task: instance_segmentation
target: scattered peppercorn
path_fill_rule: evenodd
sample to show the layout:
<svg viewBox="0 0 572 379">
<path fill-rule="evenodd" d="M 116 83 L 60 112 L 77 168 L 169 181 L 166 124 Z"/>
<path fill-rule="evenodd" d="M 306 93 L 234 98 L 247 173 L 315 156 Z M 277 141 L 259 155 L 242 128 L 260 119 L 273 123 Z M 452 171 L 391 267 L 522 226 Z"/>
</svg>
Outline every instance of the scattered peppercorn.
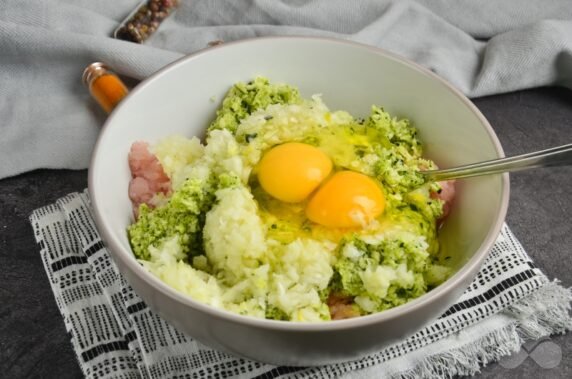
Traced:
<svg viewBox="0 0 572 379">
<path fill-rule="evenodd" d="M 224 43 L 224 41 L 219 39 L 218 40 L 214 40 L 209 42 L 208 45 L 210 47 L 212 47 L 220 45 Z"/>
</svg>

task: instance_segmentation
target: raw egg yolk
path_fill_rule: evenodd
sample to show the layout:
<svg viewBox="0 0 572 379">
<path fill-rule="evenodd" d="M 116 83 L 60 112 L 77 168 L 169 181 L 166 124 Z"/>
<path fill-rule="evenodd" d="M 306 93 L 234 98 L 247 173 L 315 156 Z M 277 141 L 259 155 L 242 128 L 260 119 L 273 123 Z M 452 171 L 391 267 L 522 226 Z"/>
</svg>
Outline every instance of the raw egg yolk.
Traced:
<svg viewBox="0 0 572 379">
<path fill-rule="evenodd" d="M 306 210 L 306 215 L 311 221 L 327 227 L 344 228 L 364 227 L 377 217 L 382 214 L 385 207 L 385 201 L 383 193 L 378 184 L 371 178 L 360 173 L 349 171 L 340 171 L 327 180 L 309 201 Z"/>
<path fill-rule="evenodd" d="M 264 154 L 258 166 L 258 178 L 261 186 L 270 195 L 279 200 L 290 203 L 301 202 L 309 196 L 332 171 L 332 161 L 327 155 L 317 148 L 303 143 L 286 143 L 275 147 Z"/>
</svg>

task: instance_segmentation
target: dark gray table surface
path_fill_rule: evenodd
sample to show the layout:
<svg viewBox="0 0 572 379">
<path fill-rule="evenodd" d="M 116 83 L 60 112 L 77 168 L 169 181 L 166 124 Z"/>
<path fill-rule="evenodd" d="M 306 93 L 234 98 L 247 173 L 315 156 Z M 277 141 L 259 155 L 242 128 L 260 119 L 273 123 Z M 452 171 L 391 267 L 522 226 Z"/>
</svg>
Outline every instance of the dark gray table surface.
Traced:
<svg viewBox="0 0 572 379">
<path fill-rule="evenodd" d="M 87 186 L 87 171 L 51 170 L 38 170 L 0 181 L 0 378 L 76 378 L 82 375 L 49 286 L 32 232 L 27 219 L 32 210 L 47 204 L 68 193 L 81 190 Z M 507 223 L 527 251 L 550 278 L 559 278 L 565 287 L 572 287 L 572 167 L 558 167 L 511 174 L 511 197 Z M 476 99 L 475 103 L 488 119 L 498 135 L 507 155 L 524 153 L 572 142 L 572 91 L 560 88 L 542 88 Z M 507 369 L 498 364 L 489 364 L 475 377 L 490 378 L 572 378 L 572 333 L 562 336 L 552 336 L 551 340 L 563 354 L 556 368 L 544 369 L 528 357 L 518 368 Z"/>
</svg>

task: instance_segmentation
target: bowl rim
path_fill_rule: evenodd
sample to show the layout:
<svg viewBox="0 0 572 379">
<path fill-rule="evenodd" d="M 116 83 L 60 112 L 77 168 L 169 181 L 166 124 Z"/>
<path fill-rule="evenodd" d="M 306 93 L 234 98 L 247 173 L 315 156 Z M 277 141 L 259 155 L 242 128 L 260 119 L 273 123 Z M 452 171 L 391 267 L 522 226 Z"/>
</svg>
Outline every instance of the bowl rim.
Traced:
<svg viewBox="0 0 572 379">
<path fill-rule="evenodd" d="M 470 275 L 474 276 L 492 248 L 500 232 L 505 220 L 508 207 L 510 189 L 509 174 L 505 173 L 501 175 L 502 184 L 500 209 L 495 223 L 489 230 L 488 234 L 472 257 L 453 275 L 440 285 L 419 297 L 399 306 L 384 311 L 349 319 L 310 323 L 285 321 L 258 318 L 236 314 L 226 310 L 213 307 L 195 300 L 191 296 L 178 292 L 145 269 L 136 259 L 131 250 L 126 250 L 113 236 L 113 232 L 107 227 L 102 213 L 99 208 L 99 198 L 94 189 L 95 174 L 97 170 L 97 153 L 107 131 L 113 125 L 117 111 L 129 104 L 129 99 L 145 89 L 148 85 L 179 66 L 221 49 L 258 43 L 292 41 L 315 43 L 337 44 L 368 51 L 407 66 L 411 69 L 425 75 L 438 82 L 459 99 L 477 118 L 485 130 L 499 157 L 504 157 L 504 151 L 497 136 L 489 122 L 475 105 L 462 93 L 445 79 L 426 68 L 406 58 L 378 47 L 358 42 L 328 37 L 300 36 L 265 36 L 232 41 L 206 48 L 184 56 L 168 64 L 140 82 L 112 112 L 104 123 L 94 147 L 88 172 L 88 191 L 91 201 L 96 226 L 113 259 L 119 259 L 132 273 L 171 300 L 205 313 L 210 316 L 230 322 L 258 328 L 295 332 L 322 332 L 360 328 L 397 318 L 404 314 L 413 312 L 440 298 L 445 297 L 466 279 Z"/>
</svg>

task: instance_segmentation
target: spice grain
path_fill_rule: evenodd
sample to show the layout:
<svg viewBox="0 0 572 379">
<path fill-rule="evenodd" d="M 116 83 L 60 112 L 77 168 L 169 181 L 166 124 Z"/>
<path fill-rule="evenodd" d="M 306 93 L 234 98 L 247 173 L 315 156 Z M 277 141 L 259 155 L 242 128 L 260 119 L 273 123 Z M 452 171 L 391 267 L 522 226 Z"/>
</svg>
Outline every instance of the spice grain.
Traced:
<svg viewBox="0 0 572 379">
<path fill-rule="evenodd" d="M 158 28 L 160 24 L 166 17 L 170 15 L 179 4 L 179 0 L 149 0 L 138 8 L 127 21 L 124 22 L 114 33 L 115 38 L 138 43 L 142 43 L 154 33 Z"/>
</svg>

